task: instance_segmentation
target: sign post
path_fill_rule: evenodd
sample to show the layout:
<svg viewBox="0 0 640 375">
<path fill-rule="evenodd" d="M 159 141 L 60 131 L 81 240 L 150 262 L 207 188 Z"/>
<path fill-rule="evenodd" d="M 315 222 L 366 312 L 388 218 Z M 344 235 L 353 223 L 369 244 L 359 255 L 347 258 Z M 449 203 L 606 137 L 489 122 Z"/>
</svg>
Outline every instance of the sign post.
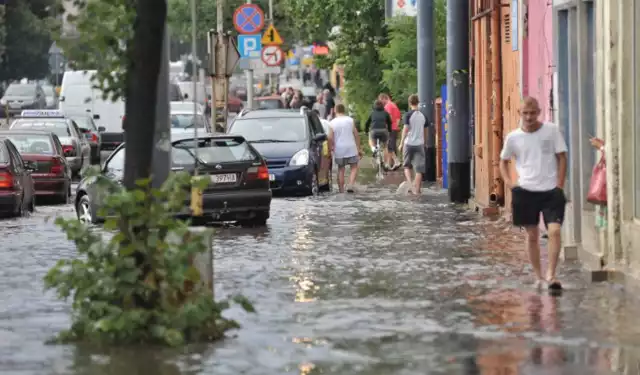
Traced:
<svg viewBox="0 0 640 375">
<path fill-rule="evenodd" d="M 240 56 L 247 59 L 257 58 L 257 51 L 260 51 L 261 46 L 260 39 L 260 33 L 264 26 L 265 20 L 264 13 L 258 5 L 251 4 L 251 0 L 247 0 L 247 3 L 238 7 L 234 13 L 233 18 L 234 27 L 239 34 L 238 41 L 240 45 Z M 247 82 L 247 98 L 248 108 L 252 110 L 254 102 L 253 97 L 254 95 L 253 72 L 250 68 L 245 71 Z"/>
</svg>

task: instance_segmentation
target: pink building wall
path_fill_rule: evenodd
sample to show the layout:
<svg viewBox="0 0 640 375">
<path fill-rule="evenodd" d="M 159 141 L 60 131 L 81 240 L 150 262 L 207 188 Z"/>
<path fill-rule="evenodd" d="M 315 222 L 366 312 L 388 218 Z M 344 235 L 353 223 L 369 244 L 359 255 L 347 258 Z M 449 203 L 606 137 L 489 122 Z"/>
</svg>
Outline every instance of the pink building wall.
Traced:
<svg viewBox="0 0 640 375">
<path fill-rule="evenodd" d="M 553 81 L 553 42 L 552 35 L 553 13 L 551 0 L 523 0 L 523 10 L 526 10 L 522 27 L 523 33 L 522 67 L 523 81 L 523 95 L 535 97 L 539 101 L 542 108 L 541 121 L 553 121 L 553 116 L 551 104 Z"/>
</svg>

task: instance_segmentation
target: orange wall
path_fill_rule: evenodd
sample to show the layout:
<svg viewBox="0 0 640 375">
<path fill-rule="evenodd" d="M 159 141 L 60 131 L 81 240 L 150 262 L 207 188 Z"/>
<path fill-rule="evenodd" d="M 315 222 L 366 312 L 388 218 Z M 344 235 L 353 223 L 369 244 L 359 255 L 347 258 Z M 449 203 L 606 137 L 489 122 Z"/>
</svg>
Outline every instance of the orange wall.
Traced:
<svg viewBox="0 0 640 375">
<path fill-rule="evenodd" d="M 474 59 L 474 69 L 475 111 L 476 128 L 475 135 L 475 201 L 485 207 L 490 205 L 489 195 L 494 191 L 495 183 L 501 183 L 498 176 L 494 176 L 494 169 L 500 161 L 497 155 L 499 150 L 495 150 L 492 141 L 495 136 L 492 126 L 493 116 L 502 116 L 502 128 L 497 135 L 502 141 L 508 132 L 518 127 L 519 121 L 518 108 L 520 100 L 520 62 L 519 51 L 512 51 L 511 36 L 511 9 L 507 6 L 500 6 L 501 26 L 499 43 L 501 43 L 501 67 L 495 67 L 501 70 L 502 103 L 502 113 L 495 113 L 493 103 L 494 94 L 492 78 L 493 67 L 492 58 L 495 49 L 491 49 L 491 14 L 472 21 L 472 48 Z M 490 7 L 491 1 L 473 0 L 472 17 Z M 510 207 L 511 197 L 508 189 L 504 194 L 504 207 Z"/>
</svg>

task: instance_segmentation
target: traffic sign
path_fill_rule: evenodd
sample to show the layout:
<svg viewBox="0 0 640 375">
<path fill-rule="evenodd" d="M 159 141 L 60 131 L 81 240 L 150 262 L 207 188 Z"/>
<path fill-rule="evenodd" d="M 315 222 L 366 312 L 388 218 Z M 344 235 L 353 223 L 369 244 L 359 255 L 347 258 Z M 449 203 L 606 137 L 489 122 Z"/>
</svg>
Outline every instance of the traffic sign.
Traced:
<svg viewBox="0 0 640 375">
<path fill-rule="evenodd" d="M 243 4 L 236 9 L 233 16 L 233 21 L 236 31 L 241 34 L 256 34 L 260 32 L 264 26 L 264 13 L 260 7 L 254 4 Z"/>
<path fill-rule="evenodd" d="M 262 49 L 261 60 L 268 66 L 278 66 L 281 64 L 284 57 L 284 54 L 281 48 L 277 46 L 267 46 Z"/>
<path fill-rule="evenodd" d="M 259 58 L 261 54 L 262 45 L 261 41 L 261 37 L 259 34 L 253 35 L 244 35 L 240 34 L 242 35 L 238 35 L 238 49 L 239 53 L 242 58 Z"/>
<path fill-rule="evenodd" d="M 273 24 L 270 24 L 266 31 L 264 33 L 262 39 L 262 44 L 267 45 L 282 45 L 283 41 L 281 37 L 276 29 Z"/>
</svg>

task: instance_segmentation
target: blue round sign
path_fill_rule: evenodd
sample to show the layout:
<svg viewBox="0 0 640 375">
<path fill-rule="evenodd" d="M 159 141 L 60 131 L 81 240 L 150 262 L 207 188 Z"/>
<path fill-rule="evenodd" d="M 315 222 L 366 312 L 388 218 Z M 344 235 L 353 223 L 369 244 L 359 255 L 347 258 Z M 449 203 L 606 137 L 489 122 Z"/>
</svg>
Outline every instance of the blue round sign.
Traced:
<svg viewBox="0 0 640 375">
<path fill-rule="evenodd" d="M 241 34 L 256 34 L 260 32 L 264 26 L 264 14 L 261 8 L 254 4 L 243 4 L 234 11 L 233 20 L 234 26 L 237 32 Z"/>
</svg>

